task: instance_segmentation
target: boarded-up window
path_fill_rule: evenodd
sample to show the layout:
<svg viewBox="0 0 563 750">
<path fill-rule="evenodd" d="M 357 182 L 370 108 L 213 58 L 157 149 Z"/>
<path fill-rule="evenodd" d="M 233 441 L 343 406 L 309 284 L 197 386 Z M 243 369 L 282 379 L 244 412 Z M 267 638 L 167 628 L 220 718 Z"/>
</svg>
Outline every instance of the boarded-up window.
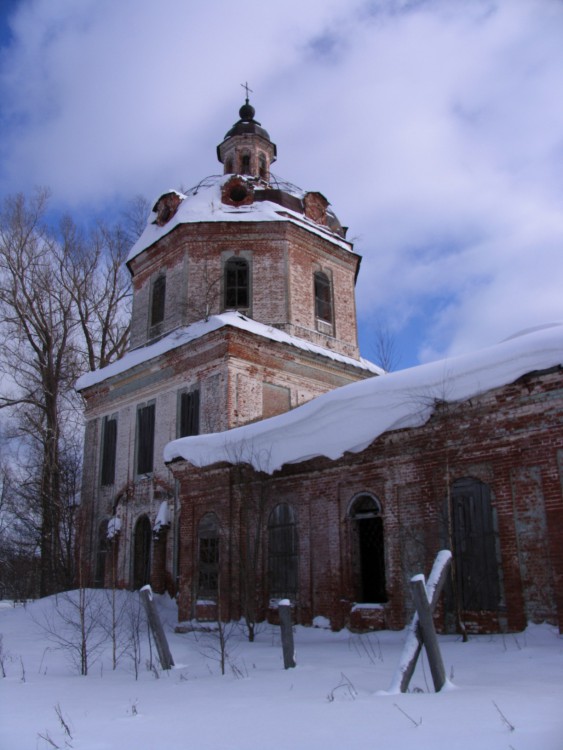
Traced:
<svg viewBox="0 0 563 750">
<path fill-rule="evenodd" d="M 151 327 L 163 322 L 164 318 L 165 308 L 166 282 L 166 275 L 160 275 L 153 281 L 151 296 L 151 306 L 150 323 Z"/>
<path fill-rule="evenodd" d="M 268 565 L 270 598 L 295 598 L 298 590 L 298 540 L 297 529 L 294 511 L 290 505 L 283 503 L 276 506 L 271 512 L 268 523 Z"/>
<path fill-rule="evenodd" d="M 481 481 L 471 478 L 465 478 L 455 482 L 452 488 L 451 504 L 456 581 L 461 604 L 464 610 L 495 610 L 499 607 L 500 591 L 497 552 L 497 534 L 489 487 Z"/>
<path fill-rule="evenodd" d="M 150 522 L 148 516 L 144 515 L 140 517 L 135 526 L 133 541 L 133 588 L 138 589 L 150 582 L 150 571 L 152 531 Z"/>
<path fill-rule="evenodd" d="M 383 523 L 380 513 L 379 506 L 375 498 L 368 494 L 362 494 L 355 499 L 350 510 L 352 525 L 352 561 L 355 589 L 355 596 L 358 602 L 367 603 L 379 603 L 387 601 L 386 592 Z"/>
<path fill-rule="evenodd" d="M 245 309 L 249 307 L 249 266 L 247 261 L 241 258 L 232 257 L 225 263 L 224 276 L 224 307 L 227 309 Z"/>
<path fill-rule="evenodd" d="M 137 412 L 137 474 L 146 474 L 153 472 L 154 444 L 155 418 L 155 403 L 139 406 Z"/>
<path fill-rule="evenodd" d="M 332 300 L 331 283 L 329 278 L 324 272 L 316 272 L 314 276 L 315 312 L 316 318 L 327 323 L 332 323 Z"/>
<path fill-rule="evenodd" d="M 268 383 L 263 383 L 262 400 L 262 418 L 268 418 L 286 412 L 290 409 L 290 391 L 288 388 Z"/>
<path fill-rule="evenodd" d="M 198 389 L 180 393 L 179 416 L 179 428 L 178 433 L 180 438 L 181 437 L 199 434 L 200 393 Z"/>
<path fill-rule="evenodd" d="M 105 416 L 102 425 L 102 440 L 101 463 L 101 482 L 102 486 L 112 485 L 115 480 L 116 445 L 117 435 L 117 417 Z"/>
<path fill-rule="evenodd" d="M 216 597 L 218 593 L 219 577 L 219 530 L 216 516 L 212 513 L 208 513 L 201 519 L 198 531 L 199 553 L 199 565 L 198 598 L 212 597 Z"/>
</svg>

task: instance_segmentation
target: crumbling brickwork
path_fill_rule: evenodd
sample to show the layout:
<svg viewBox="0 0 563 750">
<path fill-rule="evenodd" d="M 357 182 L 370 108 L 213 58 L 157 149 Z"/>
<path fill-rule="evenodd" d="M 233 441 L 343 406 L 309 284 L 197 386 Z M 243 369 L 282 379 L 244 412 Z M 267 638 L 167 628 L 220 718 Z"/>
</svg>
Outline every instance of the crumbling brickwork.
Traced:
<svg viewBox="0 0 563 750">
<path fill-rule="evenodd" d="M 298 592 L 294 603 L 297 620 L 309 624 L 317 614 L 329 618 L 334 628 L 404 627 L 412 613 L 407 581 L 413 574 L 429 571 L 436 553 L 443 547 L 455 548 L 460 532 L 452 532 L 447 516 L 458 485 L 484 487 L 494 526 L 494 560 L 485 574 L 493 580 L 478 581 L 477 599 L 492 585 L 496 602 L 475 610 L 461 606 L 461 619 L 467 631 L 520 631 L 529 620 L 556 622 L 563 633 L 563 373 L 558 370 L 528 375 L 515 383 L 462 403 L 438 405 L 431 419 L 422 427 L 387 432 L 360 454 L 348 454 L 339 460 L 317 459 L 285 467 L 271 477 L 248 471 L 242 484 L 234 466 L 218 466 L 198 470 L 181 460 L 169 467 L 179 481 L 181 504 L 181 560 L 179 603 L 182 619 L 199 615 L 197 601 L 197 545 L 193 544 L 199 519 L 212 508 L 221 521 L 221 609 L 229 617 L 240 617 L 235 537 L 242 499 L 250 484 L 263 486 L 267 504 L 259 522 L 263 541 L 259 595 L 261 616 L 273 617 L 268 585 L 268 516 L 278 503 L 289 503 L 295 511 L 299 549 Z M 381 510 L 385 556 L 385 601 L 360 604 L 353 565 L 355 543 L 353 510 L 355 498 L 368 495 L 376 499 Z M 440 611 L 441 628 L 452 631 L 457 627 L 454 592 L 450 590 Z"/>
</svg>

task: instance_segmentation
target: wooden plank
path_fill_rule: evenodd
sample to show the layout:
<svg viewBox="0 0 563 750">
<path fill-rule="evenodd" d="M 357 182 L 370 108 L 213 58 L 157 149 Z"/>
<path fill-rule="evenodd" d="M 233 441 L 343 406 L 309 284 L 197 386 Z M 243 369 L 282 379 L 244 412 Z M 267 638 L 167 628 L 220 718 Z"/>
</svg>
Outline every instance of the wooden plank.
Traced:
<svg viewBox="0 0 563 750">
<path fill-rule="evenodd" d="M 399 665 L 389 689 L 390 693 L 406 692 L 414 671 L 423 644 L 422 635 L 418 618 L 418 614 L 415 614 L 412 621 L 403 650 Z M 437 604 L 446 579 L 451 559 L 451 551 L 442 549 L 437 555 L 429 578 L 425 588 L 431 612 L 433 612 Z"/>
<path fill-rule="evenodd" d="M 152 597 L 152 590 L 149 584 L 140 589 L 140 595 L 146 611 L 149 625 L 153 634 L 159 657 L 162 669 L 167 670 L 174 666 L 174 662 L 169 647 L 155 604 Z"/>
</svg>

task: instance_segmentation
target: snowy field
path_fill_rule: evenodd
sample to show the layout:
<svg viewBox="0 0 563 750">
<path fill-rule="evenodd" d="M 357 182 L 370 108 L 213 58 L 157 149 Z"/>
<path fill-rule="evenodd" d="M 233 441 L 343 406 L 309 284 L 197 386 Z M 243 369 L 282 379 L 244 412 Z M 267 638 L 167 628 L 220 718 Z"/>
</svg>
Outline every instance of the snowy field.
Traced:
<svg viewBox="0 0 563 750">
<path fill-rule="evenodd" d="M 563 639 L 551 625 L 533 625 L 518 635 L 472 637 L 464 644 L 454 636 L 439 637 L 450 684 L 439 694 L 433 694 L 428 666 L 424 659 L 417 669 L 408 694 L 386 694 L 399 660 L 406 632 L 383 632 L 359 635 L 320 628 L 295 628 L 297 668 L 284 671 L 278 628 L 265 625 L 254 643 L 248 643 L 238 626 L 227 632 L 227 660 L 224 676 L 219 668 L 219 641 L 215 633 L 173 633 L 177 613 L 171 599 L 156 597 L 176 666 L 167 672 L 151 665 L 145 622 L 137 619 L 138 595 L 119 592 L 114 610 L 121 617 L 115 640 L 117 667 L 112 669 L 112 637 L 107 635 L 98 646 L 99 627 L 91 631 L 91 659 L 88 676 L 80 676 L 71 657 L 80 655 L 70 647 L 61 650 L 56 640 L 70 633 L 71 647 L 79 631 L 64 626 L 55 611 L 77 613 L 64 597 L 45 599 L 23 607 L 0 601 L 1 664 L 6 677 L 0 679 L 0 749 L 29 750 L 58 747 L 79 750 L 171 750 L 190 748 L 201 750 L 291 750 L 326 750 L 332 748 L 430 750 L 561 750 L 563 746 Z M 112 606 L 105 592 L 89 592 L 90 620 L 111 619 Z"/>
</svg>

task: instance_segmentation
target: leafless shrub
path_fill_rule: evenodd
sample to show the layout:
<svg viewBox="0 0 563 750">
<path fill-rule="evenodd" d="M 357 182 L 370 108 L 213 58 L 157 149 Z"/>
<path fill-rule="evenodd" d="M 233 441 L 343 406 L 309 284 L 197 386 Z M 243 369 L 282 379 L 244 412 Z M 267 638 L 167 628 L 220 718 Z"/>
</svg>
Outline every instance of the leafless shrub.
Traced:
<svg viewBox="0 0 563 750">
<path fill-rule="evenodd" d="M 45 612 L 42 621 L 35 620 L 47 638 L 66 654 L 72 663 L 81 675 L 87 675 L 89 667 L 96 659 L 107 637 L 103 622 L 103 609 L 99 605 L 99 592 L 89 589 L 81 588 L 74 591 L 57 595 L 53 600 L 53 608 L 49 611 Z"/>
<path fill-rule="evenodd" d="M 336 691 L 342 691 L 345 698 L 350 698 L 351 700 L 355 700 L 358 694 L 351 680 L 343 673 L 341 673 L 341 679 L 338 685 L 337 685 L 327 694 L 327 701 L 334 702 L 336 695 Z"/>
</svg>

